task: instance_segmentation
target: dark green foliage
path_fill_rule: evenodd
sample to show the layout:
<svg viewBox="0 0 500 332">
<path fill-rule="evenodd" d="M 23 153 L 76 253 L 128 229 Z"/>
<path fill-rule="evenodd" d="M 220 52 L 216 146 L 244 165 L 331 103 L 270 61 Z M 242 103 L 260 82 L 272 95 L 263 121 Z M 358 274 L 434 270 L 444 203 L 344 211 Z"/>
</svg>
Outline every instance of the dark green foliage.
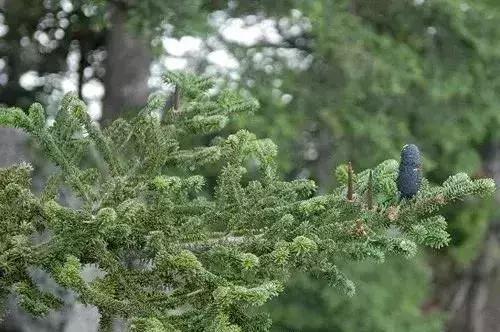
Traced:
<svg viewBox="0 0 500 332">
<path fill-rule="evenodd" d="M 430 272 L 423 262 L 422 257 L 416 257 L 410 260 L 392 257 L 383 264 L 369 264 L 362 262 L 347 264 L 344 268 L 349 274 L 353 275 L 359 291 L 354 297 L 343 296 L 322 281 L 314 280 L 303 274 L 298 274 L 288 285 L 282 296 L 271 301 L 265 308 L 269 310 L 274 323 L 272 328 L 273 332 L 392 332 L 400 331 L 411 332 L 443 332 L 442 315 L 434 311 L 431 304 L 425 302 L 430 293 L 429 286 Z"/>
<path fill-rule="evenodd" d="M 287 38 L 273 46 L 262 42 L 248 48 L 230 44 L 233 54 L 242 62 L 239 82 L 261 101 L 262 111 L 242 124 L 259 135 L 270 136 L 280 147 L 280 166 L 290 178 L 298 174 L 307 174 L 319 181 L 323 189 L 330 186 L 326 169 L 345 160 L 351 160 L 357 168 L 368 167 L 390 156 L 396 158 L 404 142 L 414 142 L 425 151 L 425 175 L 432 182 L 440 183 L 450 174 L 458 171 L 480 176 L 490 169 L 491 157 L 498 158 L 498 153 L 486 153 L 489 145 L 498 147 L 500 105 L 499 82 L 500 1 L 486 0 L 467 1 L 445 0 L 420 1 L 406 0 L 322 0 L 312 1 L 292 0 L 251 2 L 269 17 L 280 17 L 280 28 Z M 439 309 L 446 310 L 456 294 L 455 281 L 468 273 L 466 267 L 479 255 L 490 221 L 497 220 L 497 203 L 469 200 L 465 204 L 455 205 L 445 210 L 451 236 L 450 246 L 439 253 L 441 257 L 434 272 L 435 291 L 431 295 L 437 300 Z M 464 308 L 475 300 L 470 292 L 465 300 Z M 393 289 L 387 288 L 387 294 L 379 296 L 388 300 Z M 283 3 L 288 3 L 299 12 L 283 8 Z M 238 1 L 239 9 L 244 10 L 248 2 Z M 385 269 L 377 269 L 382 276 Z M 470 289 L 479 289 L 474 283 Z M 490 292 L 490 299 L 497 296 Z M 400 316 L 390 317 L 397 321 Z"/>
<path fill-rule="evenodd" d="M 205 35 L 209 29 L 206 17 L 211 11 L 223 9 L 227 6 L 227 1 L 189 0 L 178 1 L 170 0 L 143 0 L 139 1 L 121 0 L 51 0 L 43 1 L 21 0 L 0 1 L 0 23 L 2 30 L 0 41 L 0 74 L 2 78 L 0 93 L 0 104 L 26 106 L 35 98 L 46 104 L 52 104 L 54 95 L 61 95 L 63 89 L 61 81 L 68 72 L 75 70 L 74 65 L 68 66 L 68 58 L 78 52 L 81 58 L 78 65 L 79 89 L 82 93 L 83 84 L 92 78 L 107 84 L 102 51 L 110 47 L 109 33 L 113 28 L 112 12 L 116 9 L 123 10 L 125 14 L 127 31 L 145 41 L 144 45 L 151 45 L 154 51 L 163 52 L 160 39 L 166 34 L 178 36 L 184 34 Z M 28 86 L 23 85 L 23 76 L 27 73 L 36 74 L 39 78 L 35 84 Z M 92 77 L 82 76 L 85 68 L 92 68 Z"/>
<path fill-rule="evenodd" d="M 440 186 L 432 186 L 425 181 L 416 197 L 398 204 L 396 182 L 398 163 L 390 159 L 373 168 L 350 176 L 354 182 L 352 199 L 348 200 L 346 183 L 326 195 L 314 196 L 315 184 L 308 180 L 284 181 L 277 176 L 275 160 L 278 148 L 269 140 L 258 138 L 244 129 L 226 137 L 217 137 L 208 145 L 191 146 L 186 142 L 220 131 L 233 113 L 255 111 L 256 101 L 242 99 L 233 91 L 213 92 L 211 81 L 187 75 L 169 74 L 165 79 L 180 88 L 183 98 L 179 108 L 164 110 L 165 98 L 153 95 L 146 107 L 131 121 L 119 119 L 103 131 L 91 121 L 82 102 L 72 95 L 67 95 L 62 102 L 54 124 L 47 127 L 42 107 L 35 103 L 26 114 L 18 108 L 0 109 L 0 124 L 22 128 L 36 140 L 44 152 L 60 169 L 40 196 L 30 192 L 30 166 L 21 165 L 0 171 L 0 266 L 5 268 L 6 275 L 0 282 L 1 294 L 16 293 L 24 308 L 38 316 L 59 305 L 60 301 L 52 295 L 43 293 L 32 284 L 28 271 L 32 267 L 42 268 L 60 285 L 74 291 L 82 303 L 95 305 L 101 313 L 101 330 L 109 330 L 112 317 L 125 317 L 132 331 L 266 331 L 270 324 L 268 318 L 249 309 L 262 305 L 281 292 L 288 277 L 298 271 L 305 271 L 350 295 L 356 290 L 337 263 L 343 261 L 373 259 L 382 261 L 387 253 L 409 256 L 415 255 L 418 243 L 435 247 L 446 245 L 448 239 L 443 218 L 436 214 L 442 206 L 470 195 L 485 195 L 494 192 L 494 182 L 488 179 L 472 180 L 464 173 L 452 176 Z M 77 208 L 62 205 L 57 194 L 60 181 L 74 191 L 80 202 Z M 218 176 L 213 194 L 205 188 L 204 169 L 210 167 Z M 102 271 L 102 276 L 92 280 L 83 279 L 80 272 L 85 265 L 94 265 Z M 89 152 L 101 167 L 84 167 L 80 162 Z M 36 242 L 32 236 L 42 232 L 49 235 Z M 368 192 L 376 198 L 375 203 L 365 200 Z"/>
<path fill-rule="evenodd" d="M 481 156 L 478 147 L 492 138 L 498 138 L 499 113 L 496 106 L 500 103 L 498 66 L 500 33 L 497 22 L 500 14 L 498 2 L 480 0 L 463 3 L 455 0 L 417 1 L 380 0 L 362 1 L 341 0 L 291 1 L 284 2 L 257 2 L 261 11 L 271 17 L 283 17 L 281 28 L 287 38 L 284 43 L 262 44 L 243 48 L 230 44 L 234 54 L 242 63 L 241 85 L 247 87 L 263 106 L 263 111 L 243 123 L 256 133 L 268 135 L 279 144 L 282 158 L 280 164 L 287 173 L 294 175 L 307 168 L 316 179 L 325 165 L 350 160 L 358 167 L 366 167 L 388 156 L 396 157 L 405 142 L 414 142 L 425 151 L 427 175 L 441 182 L 450 171 L 465 171 L 473 173 L 481 169 Z M 300 11 L 300 15 L 291 13 L 282 3 L 286 3 Z M 306 153 L 311 146 L 316 149 L 316 156 Z M 237 4 L 243 11 L 247 5 L 243 0 Z M 304 67 L 298 65 L 309 61 L 311 65 Z M 286 54 L 293 54 L 292 61 Z M 292 98 L 284 99 L 285 94 Z"/>
</svg>

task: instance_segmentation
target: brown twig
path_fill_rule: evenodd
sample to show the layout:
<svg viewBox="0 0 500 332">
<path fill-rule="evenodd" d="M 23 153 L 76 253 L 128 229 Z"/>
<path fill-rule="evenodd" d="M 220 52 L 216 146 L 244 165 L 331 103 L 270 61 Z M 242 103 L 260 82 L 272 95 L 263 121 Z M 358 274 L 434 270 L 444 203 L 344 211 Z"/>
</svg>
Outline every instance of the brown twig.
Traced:
<svg viewBox="0 0 500 332">
<path fill-rule="evenodd" d="M 367 206 L 369 210 L 372 210 L 373 208 L 373 171 L 371 170 L 370 169 L 368 181 L 367 196 L 366 198 L 367 202 Z"/>
<path fill-rule="evenodd" d="M 348 177 L 347 200 L 349 201 L 353 201 L 354 199 L 354 194 L 353 175 L 353 170 L 351 162 L 349 162 L 348 167 Z"/>
<path fill-rule="evenodd" d="M 180 108 L 181 98 L 181 94 L 180 89 L 178 85 L 176 85 L 175 88 L 173 98 L 173 108 L 175 112 L 178 112 Z"/>
</svg>

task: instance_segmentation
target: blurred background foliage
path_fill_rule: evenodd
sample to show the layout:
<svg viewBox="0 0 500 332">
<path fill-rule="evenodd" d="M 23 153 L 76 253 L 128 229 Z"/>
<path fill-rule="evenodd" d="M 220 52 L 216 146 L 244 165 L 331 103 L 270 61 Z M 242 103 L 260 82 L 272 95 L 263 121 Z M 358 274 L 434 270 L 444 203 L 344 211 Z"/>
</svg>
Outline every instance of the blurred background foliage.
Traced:
<svg viewBox="0 0 500 332">
<path fill-rule="evenodd" d="M 238 119 L 232 127 L 246 127 L 260 136 L 272 138 L 280 147 L 280 168 L 286 178 L 312 177 L 324 191 L 333 184 L 335 165 L 350 160 L 359 170 L 389 158 L 397 158 L 402 145 L 411 142 L 419 145 L 425 156 L 425 175 L 434 181 L 441 181 L 448 173 L 460 171 L 500 179 L 500 43 L 500 3 L 494 0 L 284 0 L 280 1 L 164 0 L 0 0 L 0 104 L 25 106 L 35 99 L 52 108 L 66 91 L 76 91 L 88 102 L 91 115 L 102 123 L 135 110 L 145 102 L 149 93 L 162 89 L 157 79 L 164 70 L 190 70 L 217 77 L 220 85 L 240 88 L 259 99 L 262 107 L 258 113 Z M 411 262 L 391 259 L 381 265 L 356 264 L 349 267 L 353 278 L 359 280 L 359 295 L 348 299 L 305 275 L 297 276 L 284 296 L 269 305 L 278 331 L 496 331 L 500 301 L 498 278 L 500 228 L 496 211 L 497 199 L 487 202 L 468 201 L 447 212 L 453 239 L 450 246 L 439 252 L 427 252 Z M 0 130 L 0 150 L 4 157 L 0 165 L 31 158 L 29 150 L 22 148 L 23 137 L 17 132 Z M 70 319 L 61 314 L 56 320 L 61 331 L 68 329 Z"/>
<path fill-rule="evenodd" d="M 269 303 L 267 310 L 271 312 L 274 322 L 273 331 L 303 331 L 307 332 L 320 331 L 362 331 L 385 332 L 391 331 L 430 332 L 438 332 L 443 330 L 443 321 L 444 315 L 436 312 L 429 312 L 416 304 L 425 302 L 429 289 L 430 274 L 426 270 L 420 257 L 416 259 L 409 265 L 407 260 L 393 257 L 390 261 L 375 268 L 370 264 L 362 263 L 351 264 L 348 270 L 350 274 L 356 277 L 357 293 L 354 298 L 347 298 L 339 295 L 338 291 L 333 290 L 325 284 L 320 282 L 311 283 L 311 279 L 305 275 L 299 275 L 294 278 L 289 287 L 280 299 Z"/>
</svg>

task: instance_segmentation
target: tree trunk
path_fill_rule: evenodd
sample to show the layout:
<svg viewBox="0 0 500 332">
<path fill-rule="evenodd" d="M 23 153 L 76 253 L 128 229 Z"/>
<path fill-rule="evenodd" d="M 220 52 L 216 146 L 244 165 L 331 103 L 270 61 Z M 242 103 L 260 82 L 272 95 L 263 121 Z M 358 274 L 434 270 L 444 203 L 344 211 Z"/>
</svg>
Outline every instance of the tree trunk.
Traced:
<svg viewBox="0 0 500 332">
<path fill-rule="evenodd" d="M 332 152 L 333 148 L 333 142 L 330 134 L 326 128 L 319 129 L 317 140 L 317 147 L 318 157 L 315 163 L 316 171 L 316 175 L 319 186 L 319 193 L 325 193 L 331 184 L 331 174 L 333 162 Z"/>
<path fill-rule="evenodd" d="M 147 100 L 149 92 L 148 83 L 152 58 L 150 46 L 147 38 L 141 38 L 132 34 L 127 27 L 127 10 L 125 6 L 113 2 L 110 6 L 110 20 L 111 26 L 107 34 L 106 47 L 107 56 L 105 66 L 106 71 L 104 80 L 105 90 L 102 119 L 104 123 L 114 119 L 124 112 L 136 110 L 144 105 Z"/>
<path fill-rule="evenodd" d="M 497 332 L 500 325 L 500 279 L 498 274 L 500 266 L 500 221 L 497 216 L 494 216 L 487 229 L 481 249 L 477 257 L 470 266 L 461 275 L 455 289 L 449 308 L 450 317 L 447 328 L 447 332 Z M 485 149 L 484 158 L 485 170 L 488 176 L 493 178 L 498 186 L 500 182 L 500 145 L 491 144 Z M 500 203 L 500 197 L 497 193 L 496 204 Z"/>
<path fill-rule="evenodd" d="M 21 162 L 29 162 L 30 160 L 27 145 L 26 147 L 27 137 L 21 130 L 9 128 L 0 128 L 0 168 L 8 167 Z"/>
</svg>

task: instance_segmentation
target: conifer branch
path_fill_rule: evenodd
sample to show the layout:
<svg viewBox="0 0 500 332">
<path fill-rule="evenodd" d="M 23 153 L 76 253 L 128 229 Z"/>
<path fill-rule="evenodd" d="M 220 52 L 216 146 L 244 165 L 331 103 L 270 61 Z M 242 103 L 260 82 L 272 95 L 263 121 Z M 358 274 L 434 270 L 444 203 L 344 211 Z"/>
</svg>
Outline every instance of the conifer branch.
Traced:
<svg viewBox="0 0 500 332">
<path fill-rule="evenodd" d="M 398 163 L 391 159 L 371 169 L 355 173 L 350 163 L 337 170 L 340 186 L 328 194 L 314 196 L 315 184 L 308 180 L 285 181 L 279 178 L 276 168 L 277 147 L 269 140 L 261 139 L 245 130 L 217 139 L 211 144 L 188 144 L 194 135 L 219 132 L 227 123 L 227 118 L 237 112 L 254 112 L 259 103 L 244 99 L 233 91 L 224 91 L 215 96 L 208 91 L 213 85 L 209 79 L 169 72 L 165 80 L 183 94 L 182 113 L 163 122 L 155 114 L 164 107 L 164 99 L 153 97 L 143 111 L 130 121 L 119 119 L 102 131 L 91 122 L 82 103 L 69 94 L 64 98 L 53 125 L 47 128 L 42 107 L 35 103 L 27 114 L 18 109 L 0 109 L 0 124 L 23 129 L 39 142 L 46 156 L 60 167 L 60 173 L 54 176 L 41 196 L 30 191 L 31 167 L 19 165 L 0 171 L 0 301 L 13 292 L 25 309 L 39 317 L 60 305 L 59 299 L 36 288 L 27 272 L 30 267 L 40 267 L 62 286 L 74 291 L 82 302 L 97 306 L 101 315 L 101 330 L 109 330 L 113 317 L 119 316 L 126 319 L 131 331 L 181 331 L 196 330 L 233 331 L 254 329 L 255 320 L 239 314 L 250 306 L 259 306 L 281 292 L 288 276 L 298 270 L 306 271 L 351 295 L 355 293 L 355 286 L 335 263 L 339 260 L 383 259 L 388 252 L 411 257 L 419 244 L 439 248 L 449 242 L 445 219 L 437 213 L 445 204 L 472 196 L 491 195 L 496 187 L 491 179 L 473 180 L 463 173 L 452 176 L 440 186 L 424 185 L 412 199 L 398 203 Z M 57 200 L 57 191 L 66 184 L 86 201 L 82 207 L 65 206 Z M 81 158 L 94 146 L 110 170 L 81 165 Z M 97 265 L 104 275 L 90 282 L 82 279 L 81 271 L 86 264 Z M 206 188 L 206 166 L 216 178 L 215 189 Z M 43 243 L 34 243 L 32 239 L 42 229 L 52 235 Z M 173 109 L 180 110 L 177 98 Z M 249 170 L 249 161 L 258 167 Z M 388 227 L 397 228 L 397 232 L 388 232 Z M 252 181 L 245 179 L 251 171 Z"/>
</svg>

